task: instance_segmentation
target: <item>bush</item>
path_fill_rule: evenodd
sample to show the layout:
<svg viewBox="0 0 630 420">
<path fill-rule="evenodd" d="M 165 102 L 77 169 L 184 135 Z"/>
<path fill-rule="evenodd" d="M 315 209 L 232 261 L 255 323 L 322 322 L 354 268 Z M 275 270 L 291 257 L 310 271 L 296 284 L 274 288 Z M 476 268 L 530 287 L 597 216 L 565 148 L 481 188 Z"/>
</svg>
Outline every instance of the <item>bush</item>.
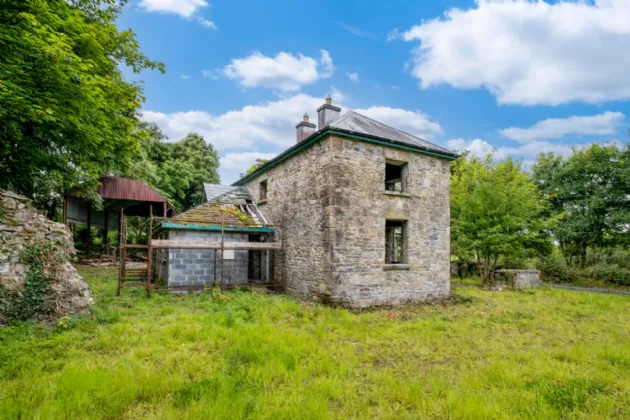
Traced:
<svg viewBox="0 0 630 420">
<path fill-rule="evenodd" d="M 583 274 L 596 280 L 603 282 L 612 284 L 630 286 L 630 270 L 619 266 L 615 264 L 598 264 L 584 269 Z"/>
<path fill-rule="evenodd" d="M 541 272 L 541 279 L 546 282 L 558 282 L 563 283 L 572 281 L 573 277 L 570 269 L 561 255 L 555 253 L 539 259 L 537 267 Z"/>
</svg>

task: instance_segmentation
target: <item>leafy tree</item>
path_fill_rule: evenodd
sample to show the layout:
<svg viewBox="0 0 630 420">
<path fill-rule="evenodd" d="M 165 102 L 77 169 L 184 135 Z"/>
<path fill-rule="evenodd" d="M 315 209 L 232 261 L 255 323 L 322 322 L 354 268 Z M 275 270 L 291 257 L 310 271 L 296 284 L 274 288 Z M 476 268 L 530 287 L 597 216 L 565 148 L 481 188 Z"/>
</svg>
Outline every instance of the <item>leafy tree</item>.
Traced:
<svg viewBox="0 0 630 420">
<path fill-rule="evenodd" d="M 484 159 L 469 156 L 464 156 L 453 164 L 451 176 L 451 214 L 452 248 L 453 254 L 464 260 L 475 259 L 481 269 L 482 279 L 486 283 L 491 281 L 500 258 L 509 258 L 526 256 L 530 254 L 550 252 L 552 245 L 545 228 L 548 222 L 538 217 L 544 207 L 544 202 L 538 196 L 535 185 L 531 182 L 519 163 L 509 159 L 499 163 L 492 162 L 491 157 Z"/>
<path fill-rule="evenodd" d="M 138 148 L 137 112 L 143 100 L 141 84 L 124 81 L 120 68 L 125 65 L 137 73 L 148 68 L 164 71 L 164 65 L 150 60 L 140 52 L 134 33 L 130 30 L 119 31 L 115 24 L 126 1 L 107 0 L 4 0 L 0 9 L 0 48 L 2 60 L 0 66 L 0 189 L 8 187 L 35 200 L 40 207 L 54 208 L 64 190 L 80 184 L 88 191 L 94 190 L 101 175 L 126 170 Z"/>
<path fill-rule="evenodd" d="M 219 177 L 218 173 L 219 159 L 218 154 L 212 145 L 205 142 L 203 137 L 195 133 L 190 133 L 183 139 L 177 142 L 166 142 L 167 138 L 155 124 L 142 123 L 141 128 L 144 136 L 141 149 L 136 161 L 126 175 L 143 181 L 157 189 L 182 211 L 201 203 L 203 196 L 203 183 L 219 183 Z"/>
<path fill-rule="evenodd" d="M 241 177 L 243 177 L 252 173 L 260 167 L 270 161 L 266 159 L 257 158 L 254 164 L 249 167 L 246 171 L 245 174 L 241 173 Z"/>
<path fill-rule="evenodd" d="M 532 169 L 534 180 L 540 192 L 549 203 L 549 212 L 561 219 L 553 233 L 568 264 L 585 266 L 587 257 L 587 248 L 592 247 L 594 259 L 602 248 L 622 243 L 627 235 L 627 228 L 630 223 L 630 146 L 620 147 L 594 144 L 586 148 L 573 150 L 573 154 L 566 158 L 549 153 L 540 155 Z"/>
</svg>

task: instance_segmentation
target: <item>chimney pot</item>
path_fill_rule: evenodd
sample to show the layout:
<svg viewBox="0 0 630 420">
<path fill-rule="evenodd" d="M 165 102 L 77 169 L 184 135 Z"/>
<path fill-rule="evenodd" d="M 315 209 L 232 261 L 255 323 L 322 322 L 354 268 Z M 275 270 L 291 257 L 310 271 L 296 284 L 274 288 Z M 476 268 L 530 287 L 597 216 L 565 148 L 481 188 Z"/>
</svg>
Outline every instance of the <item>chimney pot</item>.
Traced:
<svg viewBox="0 0 630 420">
<path fill-rule="evenodd" d="M 321 129 L 328 125 L 339 117 L 342 108 L 332 105 L 332 99 L 330 95 L 328 95 L 325 100 L 325 104 L 321 105 L 317 110 L 318 114 L 318 128 Z"/>
<path fill-rule="evenodd" d="M 303 116 L 303 121 L 302 121 L 296 125 L 296 138 L 297 142 L 301 141 L 308 137 L 316 131 L 316 125 L 309 122 L 309 117 L 307 112 Z"/>
</svg>

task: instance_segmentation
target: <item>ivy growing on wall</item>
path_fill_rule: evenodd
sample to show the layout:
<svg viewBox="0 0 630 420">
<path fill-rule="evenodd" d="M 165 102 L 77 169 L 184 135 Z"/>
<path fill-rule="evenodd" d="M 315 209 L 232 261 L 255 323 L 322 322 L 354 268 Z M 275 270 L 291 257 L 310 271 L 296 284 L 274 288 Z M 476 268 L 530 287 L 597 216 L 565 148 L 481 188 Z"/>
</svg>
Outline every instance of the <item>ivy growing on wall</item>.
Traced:
<svg viewBox="0 0 630 420">
<path fill-rule="evenodd" d="M 57 279 L 61 267 L 65 261 L 65 255 L 53 244 L 42 241 L 25 248 L 21 255 L 21 261 L 30 267 L 24 281 L 24 287 L 18 290 L 11 290 L 0 286 L 0 313 L 8 320 L 17 320 L 24 321 L 37 316 L 50 316 L 55 310 L 55 294 L 50 284 Z"/>
</svg>

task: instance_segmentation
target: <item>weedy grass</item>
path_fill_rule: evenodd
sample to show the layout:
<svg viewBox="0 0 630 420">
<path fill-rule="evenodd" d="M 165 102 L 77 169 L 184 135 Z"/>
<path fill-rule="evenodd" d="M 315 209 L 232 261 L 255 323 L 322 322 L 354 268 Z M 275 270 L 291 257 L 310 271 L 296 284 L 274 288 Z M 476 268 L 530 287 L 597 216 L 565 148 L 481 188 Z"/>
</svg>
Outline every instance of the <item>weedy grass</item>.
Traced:
<svg viewBox="0 0 630 420">
<path fill-rule="evenodd" d="M 125 290 L 122 297 L 114 297 L 116 269 L 79 268 L 95 295 L 97 301 L 89 315 L 64 318 L 54 328 L 22 322 L 0 330 L 0 418 L 73 418 L 148 419 L 249 418 L 293 419 L 298 418 L 439 418 L 630 418 L 630 297 L 544 289 L 528 292 L 491 292 L 472 287 L 456 288 L 452 302 L 356 312 L 319 305 L 286 296 L 242 291 L 210 291 L 195 295 L 156 294 L 148 299 L 141 290 Z"/>
</svg>

